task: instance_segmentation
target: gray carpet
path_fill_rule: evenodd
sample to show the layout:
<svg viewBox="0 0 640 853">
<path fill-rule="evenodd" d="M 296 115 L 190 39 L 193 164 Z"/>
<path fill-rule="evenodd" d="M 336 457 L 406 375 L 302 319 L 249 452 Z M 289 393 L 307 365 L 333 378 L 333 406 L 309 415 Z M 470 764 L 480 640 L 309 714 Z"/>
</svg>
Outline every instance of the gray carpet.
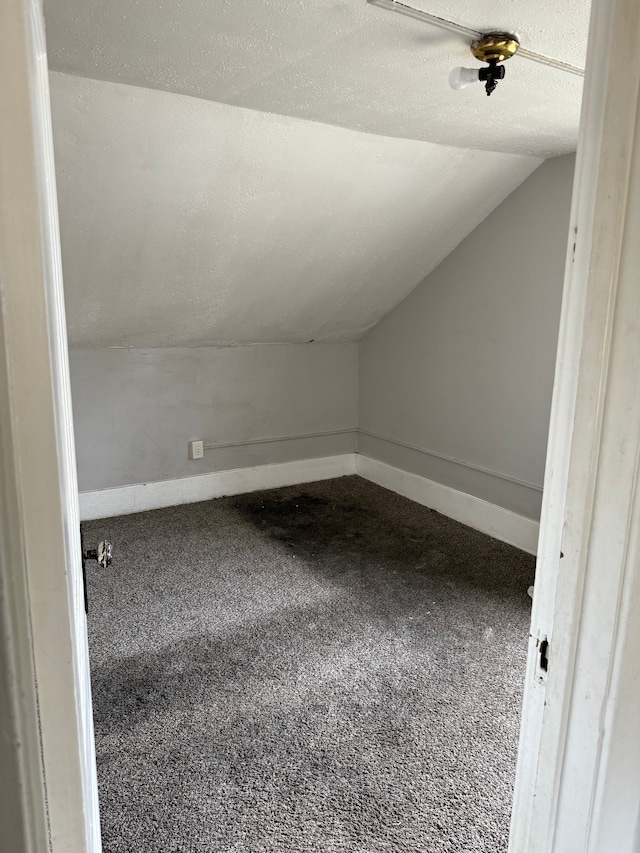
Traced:
<svg viewBox="0 0 640 853">
<path fill-rule="evenodd" d="M 286 852 L 415 853 L 506 851 L 530 610 L 526 591 L 533 578 L 534 558 L 354 476 L 337 480 L 229 498 L 85 524 L 87 542 L 107 534 L 114 542 L 115 558 L 110 570 L 89 569 L 89 629 L 104 853 L 232 853 Z"/>
</svg>

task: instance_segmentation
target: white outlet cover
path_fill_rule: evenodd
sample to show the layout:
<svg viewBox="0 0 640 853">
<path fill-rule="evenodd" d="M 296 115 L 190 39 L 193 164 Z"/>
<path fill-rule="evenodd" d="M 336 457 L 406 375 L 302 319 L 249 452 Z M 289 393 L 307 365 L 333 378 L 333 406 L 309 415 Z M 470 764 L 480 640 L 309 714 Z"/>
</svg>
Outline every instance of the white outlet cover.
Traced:
<svg viewBox="0 0 640 853">
<path fill-rule="evenodd" d="M 201 440 L 194 440 L 189 442 L 189 458 L 193 460 L 202 459 L 204 456 L 204 442 Z"/>
</svg>

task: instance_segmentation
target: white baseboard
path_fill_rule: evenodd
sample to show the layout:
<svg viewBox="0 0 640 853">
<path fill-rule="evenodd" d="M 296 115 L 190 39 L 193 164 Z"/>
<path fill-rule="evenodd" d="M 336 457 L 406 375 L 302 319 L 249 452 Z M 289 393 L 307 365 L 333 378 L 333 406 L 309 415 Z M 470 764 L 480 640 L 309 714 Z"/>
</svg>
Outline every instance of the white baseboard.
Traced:
<svg viewBox="0 0 640 853">
<path fill-rule="evenodd" d="M 360 476 L 491 536 L 532 554 L 536 554 L 539 524 L 533 520 L 463 492 L 451 488 L 415 474 L 404 471 L 359 453 L 356 457 L 356 473 Z"/>
<path fill-rule="evenodd" d="M 87 520 L 127 514 L 232 495 L 333 478 L 356 473 L 355 452 L 333 456 L 229 470 L 178 479 L 112 488 L 80 493 L 80 520 Z"/>
<path fill-rule="evenodd" d="M 538 522 L 473 496 L 360 454 L 349 453 L 341 455 L 222 471 L 178 479 L 105 489 L 80 494 L 80 519 L 87 520 L 139 512 L 226 496 L 333 478 L 356 473 L 366 479 L 532 554 L 537 552 Z"/>
</svg>

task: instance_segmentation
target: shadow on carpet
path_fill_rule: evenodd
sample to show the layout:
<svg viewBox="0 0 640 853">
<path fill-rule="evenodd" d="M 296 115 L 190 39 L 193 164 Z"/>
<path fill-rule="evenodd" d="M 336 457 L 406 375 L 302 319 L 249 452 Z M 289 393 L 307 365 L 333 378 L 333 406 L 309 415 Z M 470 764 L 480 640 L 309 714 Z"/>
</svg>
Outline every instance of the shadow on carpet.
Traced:
<svg viewBox="0 0 640 853">
<path fill-rule="evenodd" d="M 272 853 L 278 852 L 423 853 L 506 850 L 530 612 L 526 591 L 533 578 L 534 558 L 356 477 L 345 478 L 87 523 L 88 540 L 107 535 L 114 541 L 114 563 L 108 571 L 89 570 L 89 634 L 104 853 Z"/>
</svg>

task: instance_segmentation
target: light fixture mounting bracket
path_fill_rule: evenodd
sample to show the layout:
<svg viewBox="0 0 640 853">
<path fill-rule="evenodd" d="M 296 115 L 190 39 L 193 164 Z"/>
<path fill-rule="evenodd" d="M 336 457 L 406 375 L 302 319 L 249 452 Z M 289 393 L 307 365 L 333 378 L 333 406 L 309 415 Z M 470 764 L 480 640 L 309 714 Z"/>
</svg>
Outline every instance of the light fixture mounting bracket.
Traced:
<svg viewBox="0 0 640 853">
<path fill-rule="evenodd" d="M 492 32 L 483 34 L 471 44 L 471 51 L 476 58 L 481 62 L 494 63 L 500 63 L 505 61 L 512 57 L 517 52 L 520 45 L 519 41 L 512 33 Z"/>
</svg>

